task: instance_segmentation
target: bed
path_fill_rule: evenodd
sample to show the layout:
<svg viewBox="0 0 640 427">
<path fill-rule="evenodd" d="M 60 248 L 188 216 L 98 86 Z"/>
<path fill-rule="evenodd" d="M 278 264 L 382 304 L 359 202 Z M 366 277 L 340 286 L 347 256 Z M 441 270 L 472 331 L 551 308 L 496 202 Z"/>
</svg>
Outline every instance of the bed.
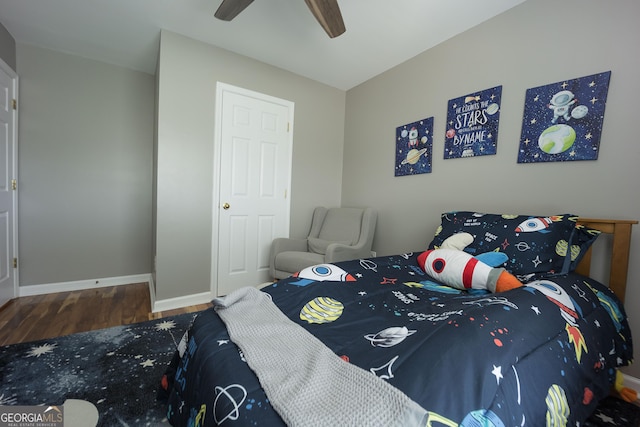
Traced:
<svg viewBox="0 0 640 427">
<path fill-rule="evenodd" d="M 332 425 L 510 426 L 516 425 L 580 426 L 610 391 L 619 367 L 631 363 L 634 351 L 623 304 L 633 221 L 579 218 L 571 214 L 544 216 L 490 214 L 474 212 L 446 212 L 427 251 L 314 266 L 259 290 L 248 286 L 214 302 L 214 307 L 196 316 L 162 381 L 167 397 L 167 418 L 173 426 Z M 428 261 L 448 249 L 472 258 L 462 269 L 468 274 L 469 264 L 487 266 L 489 272 L 516 277 L 517 286 L 487 290 L 482 284 L 452 283 L 450 277 L 434 275 L 429 267 L 442 266 L 443 259 Z M 589 276 L 594 240 L 603 233 L 611 236 L 610 269 L 606 285 Z M 460 268 L 447 258 L 447 268 Z"/>
</svg>

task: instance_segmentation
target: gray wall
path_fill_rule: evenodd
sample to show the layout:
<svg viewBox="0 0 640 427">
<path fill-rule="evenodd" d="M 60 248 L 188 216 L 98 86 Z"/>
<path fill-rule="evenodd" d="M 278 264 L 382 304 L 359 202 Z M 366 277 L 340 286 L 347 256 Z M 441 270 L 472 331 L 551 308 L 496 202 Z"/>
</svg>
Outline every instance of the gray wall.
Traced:
<svg viewBox="0 0 640 427">
<path fill-rule="evenodd" d="M 640 202 L 637 187 L 640 181 L 640 146 L 637 135 L 636 99 L 640 96 L 640 57 L 634 54 L 640 41 L 640 27 L 636 22 L 640 12 L 640 2 L 633 0 L 604 1 L 600 0 L 530 0 L 474 28 L 347 92 L 342 204 L 373 206 L 380 212 L 374 248 L 380 255 L 421 250 L 431 241 L 442 211 L 457 210 L 534 214 L 539 215 L 569 212 L 584 216 L 640 220 Z M 517 164 L 525 92 L 530 87 L 612 70 L 599 156 L 597 161 Z M 447 100 L 503 84 L 497 156 L 443 160 Z M 434 115 L 433 173 L 394 178 L 395 127 Z M 632 255 L 626 306 L 630 313 L 635 341 L 640 343 L 640 319 L 634 316 L 640 308 L 640 227 L 635 225 L 631 251 Z M 631 368 L 633 376 L 640 377 L 640 365 Z"/>
<path fill-rule="evenodd" d="M 149 273 L 151 269 L 152 158 L 154 107 L 154 77 L 147 74 L 19 43 L 17 47 L 17 65 L 20 78 L 19 167 L 19 240 L 20 286 L 114 277 Z"/>
<path fill-rule="evenodd" d="M 15 71 L 16 69 L 16 44 L 14 39 L 4 26 L 0 22 L 0 58 Z"/>
<path fill-rule="evenodd" d="M 342 177 L 345 107 L 345 92 L 233 53 L 174 33 L 162 31 L 158 75 L 158 106 L 156 224 L 156 268 L 155 272 L 156 300 L 162 300 L 210 291 L 210 277 L 217 274 L 211 260 L 213 153 L 215 88 L 218 81 L 295 102 L 290 235 L 299 237 L 308 234 L 313 208 L 318 205 L 333 206 L 340 205 Z"/>
</svg>

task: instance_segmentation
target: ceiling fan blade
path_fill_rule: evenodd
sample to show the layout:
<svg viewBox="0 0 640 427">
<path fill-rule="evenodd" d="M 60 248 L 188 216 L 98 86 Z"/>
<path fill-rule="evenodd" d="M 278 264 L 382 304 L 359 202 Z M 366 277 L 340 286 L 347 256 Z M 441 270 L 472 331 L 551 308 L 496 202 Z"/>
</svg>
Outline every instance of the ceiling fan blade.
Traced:
<svg viewBox="0 0 640 427">
<path fill-rule="evenodd" d="M 241 12 L 253 2 L 253 0 L 223 0 L 214 15 L 216 18 L 227 21 L 231 21 L 233 19 Z"/>
<path fill-rule="evenodd" d="M 307 5 L 317 20 L 329 36 L 329 37 L 333 38 L 338 36 L 345 32 L 346 30 L 337 0 L 305 0 Z"/>
</svg>

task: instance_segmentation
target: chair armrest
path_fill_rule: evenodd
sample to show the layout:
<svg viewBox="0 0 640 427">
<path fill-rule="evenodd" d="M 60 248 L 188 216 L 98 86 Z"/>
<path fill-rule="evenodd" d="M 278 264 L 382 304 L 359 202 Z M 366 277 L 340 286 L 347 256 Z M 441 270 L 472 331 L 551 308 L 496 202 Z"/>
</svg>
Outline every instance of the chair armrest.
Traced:
<svg viewBox="0 0 640 427">
<path fill-rule="evenodd" d="M 337 243 L 328 245 L 325 256 L 325 262 L 330 263 L 361 258 L 369 258 L 372 256 L 371 251 L 373 238 L 377 220 L 377 212 L 370 208 L 366 208 L 363 217 L 363 221 L 361 227 L 361 231 L 359 240 L 356 244 L 351 246 Z"/>
<path fill-rule="evenodd" d="M 277 255 L 282 252 L 290 251 L 294 251 L 307 252 L 308 246 L 307 239 L 279 238 L 275 238 L 272 242 L 269 262 L 271 278 L 275 278 L 275 259 Z"/>
</svg>

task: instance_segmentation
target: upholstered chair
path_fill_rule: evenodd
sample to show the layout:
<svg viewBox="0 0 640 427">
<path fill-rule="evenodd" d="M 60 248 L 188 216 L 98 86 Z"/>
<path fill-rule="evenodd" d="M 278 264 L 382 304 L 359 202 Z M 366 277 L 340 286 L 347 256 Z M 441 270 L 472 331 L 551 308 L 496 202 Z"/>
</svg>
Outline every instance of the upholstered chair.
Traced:
<svg viewBox="0 0 640 427">
<path fill-rule="evenodd" d="M 331 208 L 317 207 L 314 211 L 312 219 L 311 229 L 306 239 L 276 238 L 272 243 L 270 258 L 270 274 L 275 279 L 281 279 L 312 265 L 371 257 L 371 249 L 376 225 L 377 213 L 371 208 Z"/>
</svg>

